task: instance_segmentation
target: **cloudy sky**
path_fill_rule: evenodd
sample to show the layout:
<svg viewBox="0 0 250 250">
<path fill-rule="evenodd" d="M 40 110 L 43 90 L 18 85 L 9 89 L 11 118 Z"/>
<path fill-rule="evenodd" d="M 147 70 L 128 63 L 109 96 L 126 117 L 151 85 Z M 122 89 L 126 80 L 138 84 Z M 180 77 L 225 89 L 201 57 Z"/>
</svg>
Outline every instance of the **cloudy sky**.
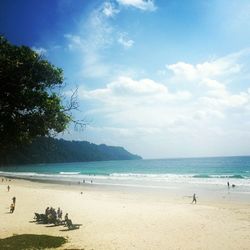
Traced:
<svg viewBox="0 0 250 250">
<path fill-rule="evenodd" d="M 89 123 L 85 131 L 79 132 L 71 128 L 61 136 L 66 139 L 85 140 L 99 144 L 119 145 L 146 158 L 188 157 L 197 156 L 239 155 L 250 155 L 250 1 L 246 0 L 112 0 L 21 0 L 5 0 L 0 2 L 0 30 L 12 43 L 28 45 L 40 53 L 55 65 L 63 68 L 67 85 L 64 94 L 69 94 L 77 85 L 80 108 L 80 112 L 75 114 L 78 119 L 85 119 Z"/>
</svg>

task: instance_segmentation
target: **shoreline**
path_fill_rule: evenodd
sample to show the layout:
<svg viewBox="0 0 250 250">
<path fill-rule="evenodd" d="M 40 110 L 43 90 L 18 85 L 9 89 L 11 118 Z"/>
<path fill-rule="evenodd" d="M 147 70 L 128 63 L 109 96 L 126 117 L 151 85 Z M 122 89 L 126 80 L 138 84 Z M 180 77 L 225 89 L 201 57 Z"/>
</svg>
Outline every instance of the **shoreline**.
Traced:
<svg viewBox="0 0 250 250">
<path fill-rule="evenodd" d="M 50 179 L 42 179 L 30 177 L 20 177 L 4 175 L 0 175 L 0 181 L 2 177 L 14 180 L 20 180 L 37 183 L 41 183 L 54 185 L 54 189 L 57 186 L 64 190 L 68 190 L 69 189 L 81 191 L 83 189 L 99 191 L 119 192 L 123 192 L 150 193 L 156 195 L 165 195 L 169 198 L 176 200 L 182 200 L 184 197 L 192 199 L 191 198 L 194 192 L 199 195 L 198 199 L 202 198 L 202 202 L 207 204 L 214 203 L 233 203 L 250 204 L 250 192 L 243 190 L 239 187 L 229 188 L 225 185 L 220 185 L 184 183 L 167 183 L 163 186 L 157 186 L 130 184 L 128 185 L 120 183 L 112 184 L 114 183 L 96 183 L 95 181 L 91 182 L 84 182 L 68 180 Z"/>
</svg>

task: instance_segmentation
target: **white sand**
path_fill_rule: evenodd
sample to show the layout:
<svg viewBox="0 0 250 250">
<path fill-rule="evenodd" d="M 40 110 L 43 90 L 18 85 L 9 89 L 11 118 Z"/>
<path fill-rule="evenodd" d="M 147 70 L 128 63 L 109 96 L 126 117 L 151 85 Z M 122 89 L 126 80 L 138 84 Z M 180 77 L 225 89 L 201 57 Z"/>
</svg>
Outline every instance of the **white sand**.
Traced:
<svg viewBox="0 0 250 250">
<path fill-rule="evenodd" d="M 44 234 L 68 237 L 68 242 L 60 249 L 103 249 L 107 250 L 118 249 L 122 250 L 129 249 L 138 249 L 142 250 L 155 249 L 159 250 L 165 249 L 250 249 L 250 201 L 246 203 L 201 203 L 198 199 L 198 204 L 191 206 L 189 198 L 167 196 L 159 192 L 141 192 L 115 188 L 111 189 L 86 186 L 79 187 L 40 183 L 21 180 L 13 180 L 9 182 L 0 182 L 0 214 L 1 218 L 0 237 L 4 238 L 16 234 L 32 233 L 37 234 Z M 67 228 L 62 226 L 50 227 L 41 224 L 31 223 L 35 212 L 44 213 L 46 206 L 61 207 L 64 213 L 68 212 L 72 222 L 82 224 L 79 230 L 63 231 Z M 13 195 L 17 198 L 16 209 L 13 214 L 8 214 Z M 9 183 L 11 187 L 10 193 L 6 188 Z M 79 191 L 83 191 L 82 196 Z"/>
</svg>

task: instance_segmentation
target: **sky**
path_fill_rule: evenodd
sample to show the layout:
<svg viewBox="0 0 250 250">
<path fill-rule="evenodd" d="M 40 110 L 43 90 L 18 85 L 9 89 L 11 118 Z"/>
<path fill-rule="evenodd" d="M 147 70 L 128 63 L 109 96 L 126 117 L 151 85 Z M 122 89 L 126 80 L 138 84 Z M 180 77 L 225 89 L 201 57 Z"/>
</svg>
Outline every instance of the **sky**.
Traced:
<svg viewBox="0 0 250 250">
<path fill-rule="evenodd" d="M 88 123 L 84 131 L 78 131 L 71 127 L 59 137 L 71 140 L 87 140 L 94 143 L 121 146 L 133 153 L 139 154 L 144 158 L 160 158 L 183 157 L 249 155 L 250 149 L 250 1 L 246 0 L 111 0 L 2 0 L 0 4 L 0 32 L 13 44 L 30 46 L 53 64 L 63 69 L 66 84 L 65 95 L 69 96 L 75 88 L 78 88 L 79 111 L 74 113 L 76 119 L 82 119 Z"/>
</svg>

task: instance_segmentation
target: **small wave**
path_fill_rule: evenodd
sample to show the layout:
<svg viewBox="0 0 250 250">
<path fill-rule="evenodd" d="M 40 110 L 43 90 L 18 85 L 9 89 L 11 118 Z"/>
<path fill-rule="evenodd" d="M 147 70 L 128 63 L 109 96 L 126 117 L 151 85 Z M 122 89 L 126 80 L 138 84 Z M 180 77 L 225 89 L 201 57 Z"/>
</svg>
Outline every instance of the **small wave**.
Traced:
<svg viewBox="0 0 250 250">
<path fill-rule="evenodd" d="M 245 177 L 241 175 L 231 175 L 233 176 L 229 176 L 229 178 L 242 179 L 246 178 Z"/>
<path fill-rule="evenodd" d="M 225 178 L 229 179 L 227 178 L 234 179 L 243 179 L 248 178 L 241 175 L 236 175 L 238 174 L 234 175 L 213 175 L 210 177 L 215 178 L 223 178 L 221 179 Z"/>
<path fill-rule="evenodd" d="M 241 175 L 211 175 L 201 174 L 197 174 L 199 175 L 194 175 L 193 178 L 220 178 L 218 179 L 223 178 L 221 179 L 226 178 L 229 179 L 227 178 L 234 179 L 245 179 L 245 177 Z"/>
<path fill-rule="evenodd" d="M 39 173 L 31 172 L 7 172 L 1 171 L 0 174 L 11 176 L 17 176 L 15 175 L 24 176 L 30 176 L 39 175 Z"/>
<path fill-rule="evenodd" d="M 212 176 L 204 174 L 197 174 L 199 175 L 194 175 L 193 178 L 214 178 Z"/>
<path fill-rule="evenodd" d="M 144 178 L 179 178 L 177 177 L 185 178 L 192 177 L 192 175 L 190 174 L 183 175 L 181 174 L 156 174 L 140 173 L 113 173 L 108 176 L 113 177 L 127 177 Z"/>
<path fill-rule="evenodd" d="M 60 172 L 60 175 L 77 175 L 81 173 L 82 172 Z"/>
</svg>

